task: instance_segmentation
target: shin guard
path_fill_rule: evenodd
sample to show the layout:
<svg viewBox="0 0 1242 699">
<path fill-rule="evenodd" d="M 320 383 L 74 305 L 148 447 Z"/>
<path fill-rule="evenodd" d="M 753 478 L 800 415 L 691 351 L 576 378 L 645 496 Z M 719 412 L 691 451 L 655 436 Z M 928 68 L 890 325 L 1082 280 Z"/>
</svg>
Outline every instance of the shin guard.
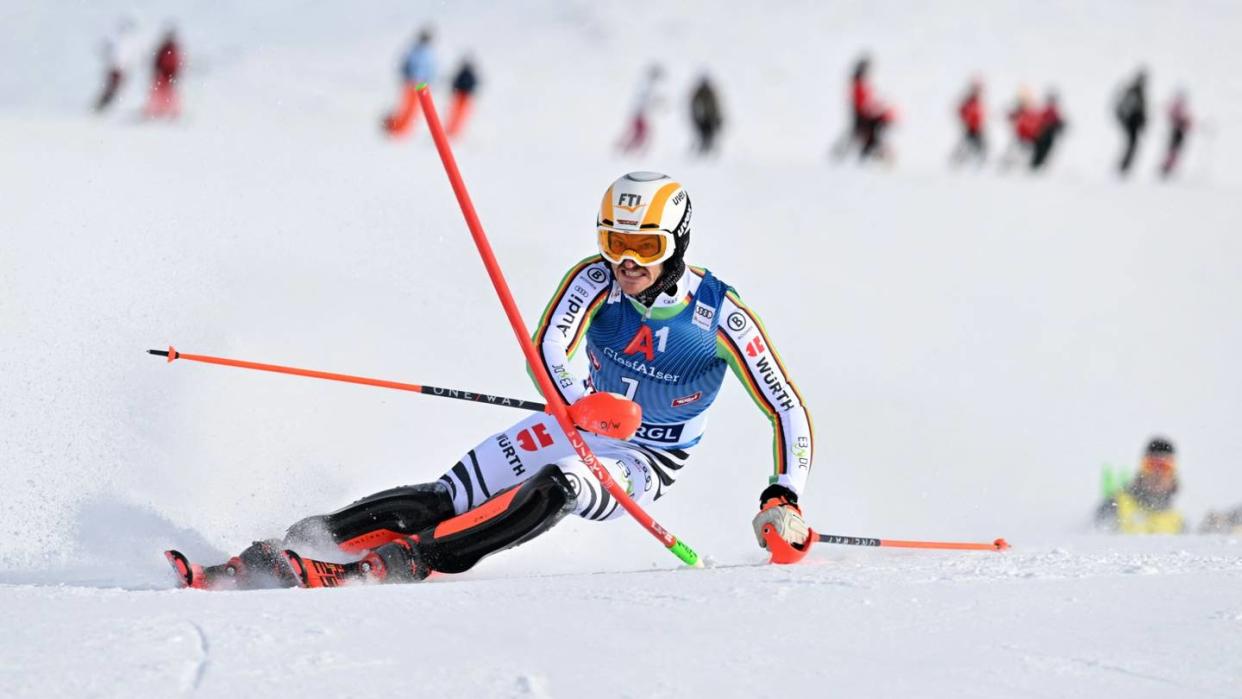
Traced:
<svg viewBox="0 0 1242 699">
<path fill-rule="evenodd" d="M 576 496 L 568 480 L 555 464 L 545 466 L 527 481 L 500 492 L 482 505 L 417 534 L 417 548 L 422 558 L 432 570 L 445 573 L 460 573 L 469 569 L 485 556 L 524 543 L 548 530 L 576 506 Z"/>
<path fill-rule="evenodd" d="M 318 546 L 335 545 L 348 553 L 358 553 L 428 528 L 454 516 L 455 510 L 448 489 L 441 483 L 430 483 L 389 489 L 364 498 L 330 514 L 307 517 L 291 526 L 285 537 L 285 547 Z"/>
</svg>

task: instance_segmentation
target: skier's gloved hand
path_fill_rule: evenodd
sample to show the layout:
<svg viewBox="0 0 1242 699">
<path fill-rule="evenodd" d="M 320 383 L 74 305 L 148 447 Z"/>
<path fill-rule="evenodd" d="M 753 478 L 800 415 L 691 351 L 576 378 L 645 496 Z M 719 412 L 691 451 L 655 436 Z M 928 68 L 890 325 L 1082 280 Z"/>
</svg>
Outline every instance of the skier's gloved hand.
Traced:
<svg viewBox="0 0 1242 699">
<path fill-rule="evenodd" d="M 765 489 L 760 497 L 760 511 L 755 517 L 752 522 L 758 542 L 761 547 L 772 551 L 774 563 L 790 563 L 800 559 L 810 547 L 810 530 L 803 519 L 801 511 L 797 504 L 797 495 L 792 491 L 782 486 L 774 484 Z"/>
<path fill-rule="evenodd" d="M 636 403 L 618 394 L 603 392 L 595 392 L 582 397 L 569 406 L 570 417 L 577 426 L 595 434 L 622 440 L 628 440 L 633 437 L 641 423 L 642 417 L 641 407 Z"/>
</svg>

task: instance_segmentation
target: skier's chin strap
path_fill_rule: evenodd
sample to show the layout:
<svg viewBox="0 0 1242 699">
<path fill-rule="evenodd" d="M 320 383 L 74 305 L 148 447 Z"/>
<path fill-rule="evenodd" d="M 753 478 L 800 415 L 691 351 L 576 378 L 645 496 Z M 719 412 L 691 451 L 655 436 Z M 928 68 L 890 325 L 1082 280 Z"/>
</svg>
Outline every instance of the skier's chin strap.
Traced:
<svg viewBox="0 0 1242 699">
<path fill-rule="evenodd" d="M 679 284 L 685 272 L 685 264 L 682 258 L 667 261 L 661 275 L 650 287 L 632 298 L 644 306 L 650 308 L 663 293 L 667 293 L 671 296 L 676 296 Z"/>
</svg>

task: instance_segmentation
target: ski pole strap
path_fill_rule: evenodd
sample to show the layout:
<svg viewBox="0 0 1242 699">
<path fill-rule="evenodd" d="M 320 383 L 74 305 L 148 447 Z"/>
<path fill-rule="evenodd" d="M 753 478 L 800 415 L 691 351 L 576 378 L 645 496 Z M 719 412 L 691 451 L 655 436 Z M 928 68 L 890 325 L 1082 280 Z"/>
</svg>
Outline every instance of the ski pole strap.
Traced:
<svg viewBox="0 0 1242 699">
<path fill-rule="evenodd" d="M 979 550 L 1002 551 L 1011 547 L 1004 538 L 999 538 L 990 543 L 924 541 L 887 539 L 816 533 L 817 541 L 823 543 L 855 546 L 908 548 L 954 550 Z"/>
<path fill-rule="evenodd" d="M 181 353 L 171 346 L 166 350 L 148 349 L 148 354 L 167 357 L 169 363 L 177 359 L 256 370 L 400 390 L 434 396 L 515 408 L 542 413 L 546 408 L 545 404 L 521 399 L 453 389 L 407 383 L 328 372 L 212 356 Z"/>
</svg>

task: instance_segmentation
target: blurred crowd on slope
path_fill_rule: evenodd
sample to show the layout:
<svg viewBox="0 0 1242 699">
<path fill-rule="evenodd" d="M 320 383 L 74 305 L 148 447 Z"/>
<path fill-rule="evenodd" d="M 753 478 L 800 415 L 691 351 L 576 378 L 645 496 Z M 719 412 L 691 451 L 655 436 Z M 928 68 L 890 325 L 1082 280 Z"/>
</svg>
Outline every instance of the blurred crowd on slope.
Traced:
<svg viewBox="0 0 1242 699">
<path fill-rule="evenodd" d="M 1002 109 L 989 108 L 983 76 L 973 76 L 953 107 L 960 134 L 947 159 L 951 168 L 984 168 L 992 159 L 999 170 L 1025 169 L 1035 171 L 1047 169 L 1071 125 L 1057 91 L 1049 87 L 1038 100 L 1027 86 L 1017 86 L 1014 98 Z M 719 154 L 727 121 L 720 91 L 708 70 L 701 70 L 676 101 L 669 96 L 665 67 L 655 62 L 643 70 L 621 134 L 613 145 L 618 153 L 640 156 L 648 152 L 656 137 L 654 116 L 674 104 L 684 115 L 691 134 L 690 154 L 702 158 Z M 182 114 L 178 91 L 185 61 L 176 31 L 169 25 L 156 46 L 142 47 L 136 20 L 125 16 L 106 37 L 103 46 L 103 85 L 93 105 L 97 112 L 107 111 L 126 84 L 135 80 L 144 63 L 151 71 L 144 116 L 148 118 L 175 118 Z M 445 125 L 450 138 L 462 135 L 475 108 L 475 95 L 481 83 L 477 63 L 469 54 L 462 56 L 450 74 L 440 74 L 433 27 L 420 27 L 399 62 L 399 88 L 396 103 L 381 119 L 382 132 L 395 140 L 412 134 L 421 116 L 416 87 L 423 83 L 437 87 L 444 76 L 451 93 Z M 846 127 L 830 145 L 827 153 L 833 162 L 881 163 L 892 167 L 898 158 L 888 136 L 902 122 L 895 102 L 881 96 L 873 80 L 873 58 L 864 52 L 849 68 L 846 95 Z M 1122 178 L 1131 173 L 1150 125 L 1158 120 L 1148 97 L 1149 72 L 1139 67 L 1110 100 L 1122 144 L 1115 169 Z M 1163 112 L 1168 127 L 1157 173 L 1164 178 L 1176 173 L 1194 123 L 1186 90 L 1179 88 L 1170 96 Z M 1008 135 L 1004 148 L 995 154 L 988 129 L 995 120 Z"/>
</svg>

